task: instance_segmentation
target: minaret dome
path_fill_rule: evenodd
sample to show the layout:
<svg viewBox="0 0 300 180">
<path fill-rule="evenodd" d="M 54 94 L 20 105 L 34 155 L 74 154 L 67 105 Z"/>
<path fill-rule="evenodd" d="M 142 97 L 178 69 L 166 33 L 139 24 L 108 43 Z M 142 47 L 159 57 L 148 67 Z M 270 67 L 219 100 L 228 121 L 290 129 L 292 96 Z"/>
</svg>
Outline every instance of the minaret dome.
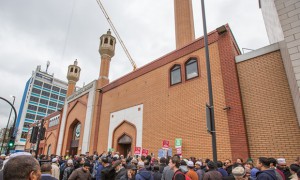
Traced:
<svg viewBox="0 0 300 180">
<path fill-rule="evenodd" d="M 109 29 L 106 34 L 103 34 L 100 38 L 100 43 L 99 52 L 101 56 L 106 55 L 110 56 L 108 57 L 113 57 L 115 53 L 115 47 L 116 41 L 115 36 L 114 38 L 111 34 L 111 32 Z"/>
<path fill-rule="evenodd" d="M 73 65 L 69 65 L 68 68 L 67 78 L 68 80 L 68 87 L 67 96 L 71 95 L 75 90 L 76 84 L 77 81 L 79 80 L 81 68 L 78 66 L 78 62 L 77 59 L 75 60 Z"/>
</svg>

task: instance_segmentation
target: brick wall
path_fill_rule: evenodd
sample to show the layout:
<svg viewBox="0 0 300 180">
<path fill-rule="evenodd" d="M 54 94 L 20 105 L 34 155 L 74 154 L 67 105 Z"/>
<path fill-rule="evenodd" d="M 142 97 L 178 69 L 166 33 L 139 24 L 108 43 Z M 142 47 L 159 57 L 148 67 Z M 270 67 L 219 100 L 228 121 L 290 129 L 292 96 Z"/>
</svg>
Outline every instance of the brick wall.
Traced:
<svg viewBox="0 0 300 180">
<path fill-rule="evenodd" d="M 211 136 L 206 132 L 205 105 L 208 100 L 206 70 L 205 57 L 203 48 L 199 49 L 186 55 L 182 55 L 181 57 L 145 74 L 103 93 L 99 128 L 98 143 L 97 150 L 100 152 L 107 149 L 108 129 L 109 125 L 110 113 L 140 104 L 144 104 L 143 125 L 143 147 L 156 154 L 161 147 L 163 140 L 169 140 L 174 153 L 174 144 L 175 138 L 183 138 L 183 155 L 186 157 L 193 156 L 205 158 L 207 157 L 212 158 Z M 218 155 L 219 159 L 223 160 L 227 158 L 232 158 L 229 133 L 227 113 L 223 109 L 225 105 L 224 89 L 219 56 L 219 48 L 217 43 L 211 43 L 210 48 L 212 78 L 214 97 L 217 140 Z M 175 64 L 182 64 L 182 73 L 184 73 L 184 63 L 191 57 L 198 57 L 200 77 L 191 80 L 185 81 L 183 75 L 183 82 L 173 86 L 169 87 L 169 70 Z M 195 48 L 192 46 L 186 46 L 183 51 L 189 51 L 189 48 Z"/>
<path fill-rule="evenodd" d="M 218 42 L 220 54 L 221 67 L 225 97 L 226 107 L 231 108 L 226 110 L 228 119 L 230 120 L 228 123 L 230 142 L 233 160 L 236 160 L 237 158 L 241 158 L 245 159 L 249 157 L 249 149 L 247 139 L 246 129 L 241 99 L 241 94 L 239 86 L 237 71 L 235 60 L 234 60 L 236 55 L 240 53 L 238 49 L 235 50 L 235 45 L 231 39 L 234 37 L 223 34 L 220 37 Z"/>
<path fill-rule="evenodd" d="M 300 137 L 300 130 L 298 125 L 294 106 L 283 64 L 279 50 L 255 58 L 238 63 L 237 66 L 244 110 L 247 128 L 247 132 L 251 158 L 257 158 L 262 156 L 278 158 L 279 157 L 285 157 L 289 163 L 293 162 L 296 156 L 299 156 L 300 149 L 300 145 L 299 141 Z"/>
</svg>

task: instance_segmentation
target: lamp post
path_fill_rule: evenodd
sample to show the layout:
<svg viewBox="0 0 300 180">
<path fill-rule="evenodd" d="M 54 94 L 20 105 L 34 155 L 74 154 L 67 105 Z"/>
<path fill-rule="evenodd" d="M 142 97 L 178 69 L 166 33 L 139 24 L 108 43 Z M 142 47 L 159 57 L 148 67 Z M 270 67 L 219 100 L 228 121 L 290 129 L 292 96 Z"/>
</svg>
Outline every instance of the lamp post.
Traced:
<svg viewBox="0 0 300 180">
<path fill-rule="evenodd" d="M 208 84 L 209 102 L 208 109 L 210 113 L 210 124 L 211 128 L 210 132 L 212 136 L 212 142 L 213 160 L 215 162 L 217 162 L 217 156 L 216 137 L 215 125 L 214 114 L 213 96 L 212 89 L 211 74 L 210 65 L 209 52 L 208 43 L 208 39 L 206 23 L 205 11 L 204 0 L 201 0 L 202 14 L 203 26 L 204 36 L 205 50 L 206 60 L 207 78 Z"/>
<path fill-rule="evenodd" d="M 5 141 L 6 137 L 6 135 L 8 127 L 10 121 L 11 115 L 13 108 L 11 108 L 8 120 L 6 127 L 4 131 L 4 133 L 1 147 L 0 151 L 2 154 L 3 145 Z M 15 100 L 15 96 L 10 96 L 13 97 L 13 101 L 12 105 L 14 106 Z"/>
<path fill-rule="evenodd" d="M 16 121 L 17 117 L 17 113 L 15 108 L 13 107 L 15 106 L 6 99 L 1 97 L 0 98 L 1 99 L 7 102 L 12 108 L 12 110 L 13 110 L 15 115 L 14 119 L 13 130 L 11 131 L 15 132 L 14 131 L 15 126 L 14 128 Z M 10 137 L 10 141 L 15 139 L 14 134 L 13 132 L 12 135 Z M 7 149 L 8 149 L 8 153 L 9 151 L 9 145 Z"/>
</svg>

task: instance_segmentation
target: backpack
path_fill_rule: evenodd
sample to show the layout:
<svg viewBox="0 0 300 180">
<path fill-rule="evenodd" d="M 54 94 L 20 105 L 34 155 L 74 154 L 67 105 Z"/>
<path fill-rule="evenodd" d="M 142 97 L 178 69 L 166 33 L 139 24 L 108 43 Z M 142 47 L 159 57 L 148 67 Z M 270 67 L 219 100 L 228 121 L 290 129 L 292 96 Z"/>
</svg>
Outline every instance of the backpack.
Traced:
<svg viewBox="0 0 300 180">
<path fill-rule="evenodd" d="M 180 171 L 176 171 L 173 177 L 174 177 L 174 179 L 177 174 L 181 174 L 184 175 L 185 179 L 186 180 L 191 180 L 191 178 L 190 177 L 186 175 L 182 172 L 179 170 Z"/>
</svg>

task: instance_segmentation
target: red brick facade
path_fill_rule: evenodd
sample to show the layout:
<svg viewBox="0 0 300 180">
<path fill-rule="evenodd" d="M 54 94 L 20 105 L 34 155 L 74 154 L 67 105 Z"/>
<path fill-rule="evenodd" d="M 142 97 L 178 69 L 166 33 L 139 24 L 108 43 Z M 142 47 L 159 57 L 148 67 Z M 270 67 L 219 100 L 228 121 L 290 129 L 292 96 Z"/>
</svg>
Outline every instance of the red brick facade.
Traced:
<svg viewBox="0 0 300 180">
<path fill-rule="evenodd" d="M 102 89 L 102 103 L 99 127 L 98 142 L 97 151 L 107 150 L 108 131 L 110 118 L 110 113 L 140 104 L 144 105 L 143 120 L 143 134 L 142 141 L 143 147 L 156 154 L 161 147 L 163 140 L 169 140 L 174 151 L 174 144 L 175 138 L 183 138 L 183 155 L 188 156 L 207 157 L 212 158 L 211 143 L 211 136 L 206 130 L 205 105 L 208 101 L 205 57 L 202 37 L 191 44 L 169 54 L 109 84 Z M 236 75 L 235 60 L 236 48 L 235 43 L 229 30 L 224 35 L 219 35 L 217 31 L 212 31 L 209 36 L 212 77 L 215 108 L 215 113 L 217 137 L 217 144 L 219 159 L 242 157 L 246 159 L 249 155 L 243 116 L 242 107 L 239 95 L 231 94 L 229 89 L 233 89 L 235 93 L 239 93 L 238 81 Z M 190 80 L 185 80 L 185 63 L 192 57 L 196 57 L 198 61 L 199 76 Z M 182 82 L 176 85 L 170 86 L 170 69 L 176 64 L 181 65 L 182 78 Z M 227 106 L 231 106 L 230 113 L 222 109 Z M 238 133 L 232 132 L 234 127 L 238 127 L 240 131 Z M 234 84 L 224 87 L 224 83 L 232 82 Z M 230 69 L 227 69 L 229 65 L 234 67 Z"/>
<path fill-rule="evenodd" d="M 294 106 L 281 56 L 279 50 L 274 52 L 273 52 L 238 63 L 237 66 L 242 97 L 247 130 L 247 134 L 250 152 L 251 155 L 254 159 L 260 156 L 273 157 L 283 157 L 287 159 L 288 163 L 293 163 L 296 157 L 299 156 L 300 149 L 300 145 L 299 141 L 300 137 L 300 129 L 297 123 L 297 119 Z"/>
<path fill-rule="evenodd" d="M 142 147 L 155 154 L 162 147 L 162 140 L 169 140 L 174 153 L 175 138 L 182 138 L 182 151 L 184 157 L 194 156 L 204 158 L 212 158 L 211 136 L 207 131 L 205 106 L 208 101 L 206 64 L 203 37 L 152 62 L 106 85 L 96 92 L 93 105 L 93 117 L 91 129 L 81 128 L 81 135 L 86 131 L 90 131 L 89 152 L 96 150 L 100 152 L 107 151 L 109 147 L 122 152 L 122 147 L 117 143 L 124 134 L 132 139 L 131 150 L 135 147 L 138 138 L 142 138 Z M 241 158 L 245 159 L 249 157 L 256 158 L 260 156 L 285 157 L 290 162 L 300 153 L 300 147 L 297 140 L 300 136 L 300 132 L 285 73 L 279 51 L 267 54 L 241 62 L 236 63 L 235 58 L 240 52 L 228 26 L 226 25 L 227 31 L 221 34 L 216 30 L 208 34 L 212 79 L 217 140 L 218 160 Z M 70 144 L 75 125 L 79 122 L 84 126 L 87 109 L 88 93 L 67 104 L 66 123 L 63 136 L 61 155 L 70 154 Z M 112 130 L 112 141 L 108 142 L 110 123 L 115 120 L 110 114 L 142 104 L 142 128 L 139 128 L 124 118 L 120 124 Z M 197 59 L 199 76 L 188 80 L 185 75 L 186 71 L 185 65 L 191 58 Z M 174 65 L 180 65 L 182 81 L 175 85 L 170 85 L 170 71 Z M 82 136 L 79 137 L 79 148 L 82 144 Z M 138 137 L 137 133 L 142 131 L 142 137 Z M 78 148 L 77 154 L 84 153 Z M 55 137 L 50 134 L 49 141 Z M 108 147 L 111 142 L 112 146 Z"/>
</svg>

